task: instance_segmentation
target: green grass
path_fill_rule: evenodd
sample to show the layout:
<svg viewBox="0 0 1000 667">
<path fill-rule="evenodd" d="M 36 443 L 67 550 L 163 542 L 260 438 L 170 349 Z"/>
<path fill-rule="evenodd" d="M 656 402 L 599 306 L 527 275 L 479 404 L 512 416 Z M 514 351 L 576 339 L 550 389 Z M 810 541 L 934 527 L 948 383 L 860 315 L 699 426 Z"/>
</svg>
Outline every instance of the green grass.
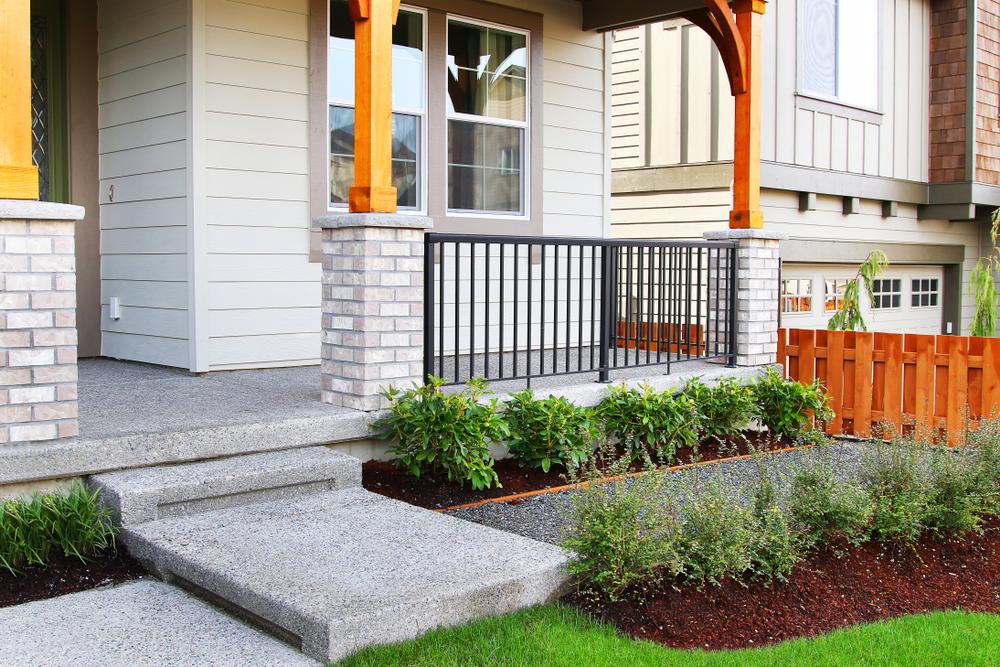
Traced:
<svg viewBox="0 0 1000 667">
<path fill-rule="evenodd" d="M 681 651 L 625 638 L 609 626 L 598 624 L 566 606 L 551 605 L 512 615 L 479 621 L 460 628 L 432 632 L 420 639 L 400 645 L 369 649 L 339 664 L 343 667 L 624 667 L 680 667 L 839 666 L 993 666 L 1000 665 L 1000 616 L 959 612 L 942 612 L 913 616 L 838 631 L 815 639 L 801 639 L 766 648 L 724 652 Z"/>
</svg>

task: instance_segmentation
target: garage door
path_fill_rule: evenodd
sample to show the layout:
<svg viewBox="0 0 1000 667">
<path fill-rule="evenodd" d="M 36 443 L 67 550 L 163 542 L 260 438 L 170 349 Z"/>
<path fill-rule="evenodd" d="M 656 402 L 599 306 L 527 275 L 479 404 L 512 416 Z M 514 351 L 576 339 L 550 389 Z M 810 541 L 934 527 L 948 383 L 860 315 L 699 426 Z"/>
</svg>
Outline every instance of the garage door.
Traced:
<svg viewBox="0 0 1000 667">
<path fill-rule="evenodd" d="M 876 281 L 875 303 L 870 303 L 862 288 L 862 309 L 869 331 L 936 334 L 942 333 L 942 312 L 943 268 L 939 266 L 891 266 Z M 781 302 L 782 326 L 804 328 L 826 328 L 830 316 L 838 309 L 845 285 L 856 275 L 857 265 L 785 263 L 782 268 Z"/>
</svg>

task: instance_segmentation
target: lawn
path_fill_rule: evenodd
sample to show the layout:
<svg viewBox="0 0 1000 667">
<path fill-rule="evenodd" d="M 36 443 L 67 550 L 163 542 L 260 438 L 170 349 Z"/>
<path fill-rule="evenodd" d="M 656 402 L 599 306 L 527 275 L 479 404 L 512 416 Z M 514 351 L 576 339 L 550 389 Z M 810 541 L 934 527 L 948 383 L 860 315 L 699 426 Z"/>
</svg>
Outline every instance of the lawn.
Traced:
<svg viewBox="0 0 1000 667">
<path fill-rule="evenodd" d="M 502 617 L 482 620 L 460 628 L 436 631 L 418 640 L 400 645 L 369 649 L 339 664 L 343 667 L 584 667 L 643 667 L 790 666 L 794 665 L 825 666 L 989 666 L 1000 665 L 1000 616 L 959 612 L 941 612 L 914 616 L 838 631 L 818 638 L 793 640 L 771 647 L 728 652 L 707 652 L 674 650 L 646 642 L 633 641 L 563 605 L 552 605 Z"/>
</svg>

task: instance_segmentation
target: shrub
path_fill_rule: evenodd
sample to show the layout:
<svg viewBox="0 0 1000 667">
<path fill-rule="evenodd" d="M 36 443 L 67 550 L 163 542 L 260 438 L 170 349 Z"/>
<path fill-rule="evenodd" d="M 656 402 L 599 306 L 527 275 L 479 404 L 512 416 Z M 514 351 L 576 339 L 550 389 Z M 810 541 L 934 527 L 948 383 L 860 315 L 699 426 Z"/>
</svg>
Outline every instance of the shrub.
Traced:
<svg viewBox="0 0 1000 667">
<path fill-rule="evenodd" d="M 864 490 L 838 481 L 827 452 L 822 449 L 793 474 L 789 502 L 789 511 L 797 529 L 809 547 L 832 543 L 837 549 L 846 544 L 857 545 L 867 540 L 872 512 L 871 502 Z"/>
<path fill-rule="evenodd" d="M 14 574 L 18 573 L 20 567 L 27 565 L 45 566 L 53 550 L 61 551 L 64 555 L 85 561 L 97 552 L 114 546 L 117 529 L 111 522 L 109 510 L 101 505 L 98 491 L 89 489 L 83 483 L 75 482 L 67 494 L 36 494 L 26 500 L 0 500 L 0 567 Z"/>
<path fill-rule="evenodd" d="M 984 513 L 1000 517 L 1000 420 L 994 419 L 983 420 L 978 429 L 968 433 L 965 447 L 973 453 L 978 479 L 977 484 L 983 493 Z"/>
<path fill-rule="evenodd" d="M 578 466 L 587 459 L 592 450 L 597 433 L 591 410 L 577 406 L 564 397 L 552 396 L 537 400 L 530 389 L 512 395 L 511 400 L 506 404 L 504 416 L 510 431 L 509 449 L 512 455 L 525 465 L 541 468 L 546 474 L 554 463 L 567 468 Z"/>
<path fill-rule="evenodd" d="M 397 465 L 407 469 L 413 476 L 445 474 L 450 482 L 469 483 L 477 490 L 500 485 L 489 450 L 489 442 L 504 440 L 510 431 L 502 418 L 495 398 L 481 403 L 480 398 L 489 393 L 485 380 L 471 380 L 466 390 L 450 394 L 442 391 L 443 380 L 432 377 L 429 384 L 416 386 L 402 393 L 393 386 L 384 394 L 391 403 L 389 414 L 372 425 L 380 439 L 395 439 L 390 451 L 397 456 Z"/>
<path fill-rule="evenodd" d="M 720 484 L 714 481 L 703 485 L 696 485 L 683 517 L 680 542 L 678 548 L 684 578 L 700 586 L 706 583 L 718 584 L 726 578 L 735 578 L 750 570 L 754 563 L 753 557 L 755 521 L 750 509 L 742 506 L 722 489 Z"/>
<path fill-rule="evenodd" d="M 775 483 L 762 464 L 758 464 L 758 480 L 753 493 L 753 518 L 751 554 L 751 571 L 754 577 L 767 580 L 776 579 L 784 581 L 795 565 L 802 560 L 803 552 L 802 541 L 784 509 L 778 505 Z"/>
<path fill-rule="evenodd" d="M 828 404 L 828 399 L 821 385 L 818 381 L 805 385 L 793 380 L 786 379 L 777 371 L 769 367 L 764 376 L 757 379 L 752 385 L 759 417 L 774 438 L 793 439 L 806 431 L 813 417 L 819 421 L 826 421 L 833 417 Z"/>
<path fill-rule="evenodd" d="M 692 399 L 687 395 L 668 392 L 657 392 L 647 385 L 632 389 L 622 385 L 610 389 L 607 395 L 598 406 L 597 410 L 607 433 L 616 437 L 626 446 L 634 450 L 645 450 L 664 461 L 670 461 L 679 447 L 695 447 L 698 442 L 699 415 Z"/>
<path fill-rule="evenodd" d="M 929 516 L 929 501 L 931 489 L 921 463 L 928 449 L 911 440 L 888 443 L 876 442 L 863 458 L 862 477 L 873 503 L 872 534 L 875 539 L 884 544 L 906 545 L 915 543 L 920 537 Z"/>
<path fill-rule="evenodd" d="M 569 527 L 564 546 L 578 555 L 569 565 L 570 572 L 577 577 L 582 590 L 598 602 L 619 600 L 625 591 L 656 585 L 663 576 L 676 576 L 679 570 L 676 547 L 677 539 L 677 524 L 661 489 L 665 476 L 653 470 L 625 482 L 595 483 L 600 479 L 625 473 L 629 468 L 631 457 L 612 459 L 613 454 L 605 449 L 601 455 L 590 460 L 581 471 L 571 471 L 572 480 L 586 482 L 571 493 L 568 511 Z M 601 467 L 596 461 L 612 461 L 607 467 Z"/>
<path fill-rule="evenodd" d="M 687 384 L 684 393 L 692 399 L 700 415 L 700 424 L 702 432 L 706 437 L 711 438 L 722 444 L 728 441 L 742 436 L 742 433 L 757 416 L 757 409 L 754 392 L 751 387 L 732 378 L 724 378 L 712 386 L 706 385 L 697 378 Z"/>
<path fill-rule="evenodd" d="M 981 475 L 975 450 L 965 448 L 953 449 L 942 447 L 930 448 L 930 484 L 925 527 L 940 536 L 960 537 L 972 532 L 980 532 L 984 515 L 988 513 L 991 488 L 984 484 L 985 478 Z"/>
</svg>

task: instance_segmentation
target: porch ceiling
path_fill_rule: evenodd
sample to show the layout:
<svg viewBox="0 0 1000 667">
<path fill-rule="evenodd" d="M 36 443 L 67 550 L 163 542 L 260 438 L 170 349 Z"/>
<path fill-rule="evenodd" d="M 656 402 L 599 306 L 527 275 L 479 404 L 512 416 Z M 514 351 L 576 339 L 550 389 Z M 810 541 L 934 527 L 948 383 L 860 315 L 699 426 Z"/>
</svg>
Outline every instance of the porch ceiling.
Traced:
<svg viewBox="0 0 1000 667">
<path fill-rule="evenodd" d="M 692 10 L 705 8 L 705 0 L 579 0 L 583 6 L 583 30 L 604 31 L 629 27 L 664 20 Z"/>
</svg>

